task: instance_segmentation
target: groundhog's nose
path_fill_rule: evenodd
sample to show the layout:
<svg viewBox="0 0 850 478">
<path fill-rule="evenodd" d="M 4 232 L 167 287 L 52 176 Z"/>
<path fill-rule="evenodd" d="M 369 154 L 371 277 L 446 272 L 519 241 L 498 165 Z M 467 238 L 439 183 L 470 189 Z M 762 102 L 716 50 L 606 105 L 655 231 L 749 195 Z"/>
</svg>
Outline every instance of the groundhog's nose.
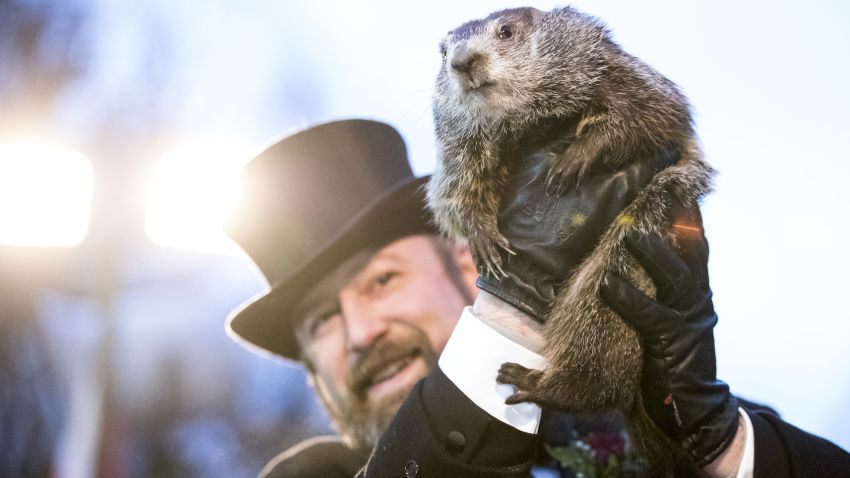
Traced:
<svg viewBox="0 0 850 478">
<path fill-rule="evenodd" d="M 460 73 L 468 74 L 475 68 L 481 64 L 483 57 L 479 52 L 469 49 L 465 44 L 461 44 L 456 46 L 452 54 L 451 63 L 452 68 Z"/>
</svg>

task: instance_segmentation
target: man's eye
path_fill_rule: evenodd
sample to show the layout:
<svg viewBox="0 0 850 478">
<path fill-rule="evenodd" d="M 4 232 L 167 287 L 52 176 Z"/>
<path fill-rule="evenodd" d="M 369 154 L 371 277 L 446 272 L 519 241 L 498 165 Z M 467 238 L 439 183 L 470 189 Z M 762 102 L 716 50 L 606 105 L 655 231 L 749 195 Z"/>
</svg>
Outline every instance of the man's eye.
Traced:
<svg viewBox="0 0 850 478">
<path fill-rule="evenodd" d="M 393 272 L 386 272 L 381 274 L 376 277 L 375 282 L 377 285 L 382 286 L 386 285 L 396 274 Z"/>
<path fill-rule="evenodd" d="M 309 319 L 308 330 L 311 336 L 315 335 L 321 327 L 339 313 L 338 309 L 333 308 L 314 315 Z"/>
</svg>

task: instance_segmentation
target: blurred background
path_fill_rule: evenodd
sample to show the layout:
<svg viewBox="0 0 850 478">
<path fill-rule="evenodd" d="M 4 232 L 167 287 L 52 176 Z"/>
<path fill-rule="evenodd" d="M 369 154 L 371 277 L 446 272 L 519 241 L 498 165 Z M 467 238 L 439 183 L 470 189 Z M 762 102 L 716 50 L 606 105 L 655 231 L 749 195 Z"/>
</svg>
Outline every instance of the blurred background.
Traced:
<svg viewBox="0 0 850 478">
<path fill-rule="evenodd" d="M 108 477 L 185 476 L 251 477 L 278 452 L 302 439 L 331 430 L 298 366 L 253 355 L 224 335 L 227 312 L 266 288 L 261 275 L 219 231 L 238 170 L 252 155 L 278 137 L 319 122 L 354 116 L 388 121 L 404 134 L 416 173 L 429 174 L 435 163 L 429 95 L 439 62 L 438 43 L 443 34 L 463 22 L 515 4 L 504 2 L 299 2 L 200 0 L 0 0 L 0 476 Z M 850 110 L 850 5 L 841 1 L 780 2 L 614 1 L 575 1 L 575 6 L 605 19 L 623 46 L 678 83 L 691 99 L 708 160 L 720 171 L 715 192 L 702 205 L 712 252 L 710 267 L 720 323 L 716 331 L 719 373 L 738 394 L 773 406 L 790 422 L 850 449 L 850 313 L 844 303 L 850 266 L 847 249 Z M 546 10 L 556 2 L 527 2 Z"/>
</svg>

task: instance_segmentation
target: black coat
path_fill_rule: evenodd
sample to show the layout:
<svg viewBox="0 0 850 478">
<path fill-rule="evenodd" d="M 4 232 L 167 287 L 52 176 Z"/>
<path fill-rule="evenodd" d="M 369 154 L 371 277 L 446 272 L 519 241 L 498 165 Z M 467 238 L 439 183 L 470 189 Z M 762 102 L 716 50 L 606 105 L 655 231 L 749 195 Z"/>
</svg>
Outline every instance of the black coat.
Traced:
<svg viewBox="0 0 850 478">
<path fill-rule="evenodd" d="M 418 383 L 404 403 L 368 460 L 348 449 L 338 441 L 318 440 L 295 451 L 287 451 L 269 465 L 261 476 L 272 478 L 329 477 L 349 478 L 354 475 L 365 478 L 388 477 L 412 478 L 497 477 L 510 478 L 528 477 L 538 446 L 538 436 L 521 432 L 492 417 L 472 403 L 436 366 L 428 376 Z M 771 411 L 761 408 L 747 408 L 755 433 L 755 478 L 809 477 L 850 477 L 850 454 L 828 441 L 805 432 L 783 421 Z"/>
</svg>

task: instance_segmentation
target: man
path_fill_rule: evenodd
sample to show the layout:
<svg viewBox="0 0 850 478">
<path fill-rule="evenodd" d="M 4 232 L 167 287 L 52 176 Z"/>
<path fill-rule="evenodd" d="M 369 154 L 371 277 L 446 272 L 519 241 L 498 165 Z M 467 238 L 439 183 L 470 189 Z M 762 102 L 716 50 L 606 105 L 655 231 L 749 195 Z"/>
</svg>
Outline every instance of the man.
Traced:
<svg viewBox="0 0 850 478">
<path fill-rule="evenodd" d="M 467 251 L 437 238 L 423 206 L 422 179 L 411 176 L 402 140 L 392 128 L 376 122 L 353 120 L 325 124 L 300 132 L 273 145 L 245 167 L 243 189 L 251 194 L 228 226 L 228 232 L 254 260 L 271 283 L 271 291 L 235 314 L 230 323 L 231 332 L 252 346 L 304 363 L 319 394 L 346 441 L 313 441 L 283 454 L 264 471 L 270 476 L 350 476 L 358 472 L 364 476 L 526 476 L 534 463 L 542 410 L 532 404 L 507 405 L 493 378 L 501 362 L 514 361 L 535 369 L 546 365 L 537 353 L 541 343 L 539 322 L 555 289 L 616 214 L 654 170 L 675 160 L 675 150 L 613 178 L 583 187 L 582 197 L 544 198 L 540 194 L 545 170 L 533 152 L 508 189 L 500 222 L 518 255 L 507 263 L 507 278 L 477 281 L 481 291 L 471 309 L 463 309 L 475 296 L 476 271 Z M 819 468 L 812 476 L 836 476 L 850 467 L 848 455 L 830 443 L 791 427 L 766 411 L 740 409 L 724 383 L 715 380 L 712 329 L 715 321 L 705 269 L 707 254 L 697 210 L 683 206 L 676 216 L 687 223 L 682 257 L 658 238 L 632 237 L 628 245 L 656 283 L 659 298 L 652 301 L 619 277 L 609 277 L 602 297 L 642 335 L 646 359 L 643 394 L 650 417 L 712 477 L 753 470 L 765 476 L 790 476 Z M 589 212 L 586 222 L 553 235 L 553 220 L 581 200 Z"/>
</svg>

